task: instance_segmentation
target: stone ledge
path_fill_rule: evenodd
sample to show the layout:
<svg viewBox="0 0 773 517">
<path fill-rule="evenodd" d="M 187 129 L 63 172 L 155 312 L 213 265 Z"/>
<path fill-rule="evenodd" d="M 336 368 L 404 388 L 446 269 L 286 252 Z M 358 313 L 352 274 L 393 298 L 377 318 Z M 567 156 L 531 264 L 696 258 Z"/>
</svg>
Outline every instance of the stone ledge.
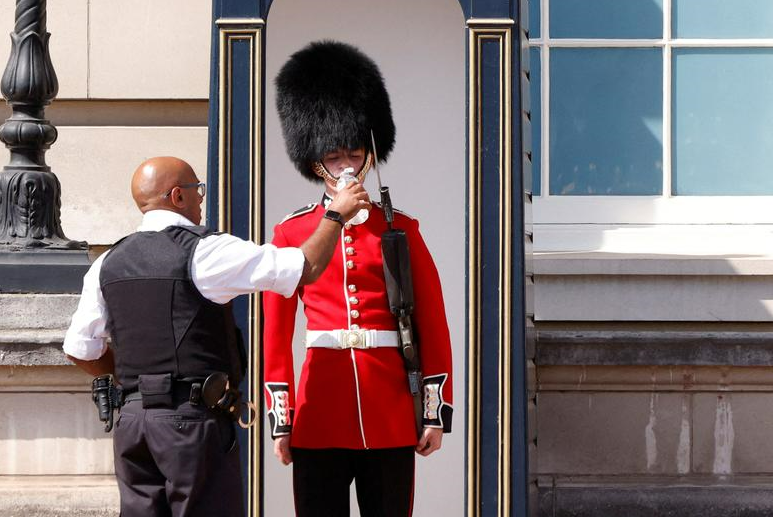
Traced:
<svg viewBox="0 0 773 517">
<path fill-rule="evenodd" d="M 79 302 L 80 295 L 76 294 L 0 294 L 0 330 L 18 332 L 22 330 L 60 330 L 68 327 Z"/>
<path fill-rule="evenodd" d="M 58 366 L 0 366 L 0 393 L 17 392 L 24 392 L 28 393 L 35 392 L 68 392 L 72 393 L 81 392 L 90 392 L 92 376 L 71 364 Z"/>
<path fill-rule="evenodd" d="M 688 255 L 613 253 L 604 252 L 534 252 L 534 275 L 643 275 L 666 276 L 671 275 L 684 276 L 769 276 L 773 275 L 773 256 L 765 255 Z"/>
<path fill-rule="evenodd" d="M 67 358 L 62 350 L 62 343 L 61 338 L 57 341 L 45 341 L 35 342 L 31 339 L 23 340 L 12 343 L 4 342 L 0 332 L 0 366 L 63 366 L 72 364 Z"/>
<path fill-rule="evenodd" d="M 119 511 L 119 495 L 114 476 L 0 476 L 0 515 L 11 517 L 102 517 L 118 516 Z"/>
<path fill-rule="evenodd" d="M 556 392 L 647 392 L 773 392 L 773 369 L 767 366 L 751 367 L 705 366 L 602 366 L 567 365 L 563 366 L 540 366 L 537 372 L 539 393 Z"/>
<path fill-rule="evenodd" d="M 87 249 L 81 250 L 54 250 L 18 251 L 0 254 L 0 292 L 9 293 L 80 293 L 83 285 L 83 278 L 90 266 Z"/>
<path fill-rule="evenodd" d="M 568 480 L 556 479 L 551 483 L 543 477 L 540 481 L 538 516 L 543 517 L 701 517 L 767 517 L 773 514 L 773 479 L 765 477 L 732 479 L 683 479 L 677 478 L 656 480 L 648 479 L 633 479 L 628 482 L 609 480 Z"/>
<path fill-rule="evenodd" d="M 773 332 L 632 331 L 614 330 L 602 331 L 538 330 L 536 363 L 540 366 L 549 365 L 686 365 L 773 366 Z"/>
</svg>

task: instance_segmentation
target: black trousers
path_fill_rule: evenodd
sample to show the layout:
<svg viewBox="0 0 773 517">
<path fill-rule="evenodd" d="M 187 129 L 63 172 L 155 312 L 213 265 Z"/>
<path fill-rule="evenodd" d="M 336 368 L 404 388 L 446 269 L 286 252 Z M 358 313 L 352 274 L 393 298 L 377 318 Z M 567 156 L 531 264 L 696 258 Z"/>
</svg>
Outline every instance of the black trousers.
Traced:
<svg viewBox="0 0 773 517">
<path fill-rule="evenodd" d="M 415 459 L 414 447 L 360 450 L 346 449 L 313 449 L 293 448 L 293 482 L 296 516 L 301 517 L 349 517 L 350 485 L 354 479 L 359 509 L 362 517 L 408 517 L 412 515 Z"/>
<path fill-rule="evenodd" d="M 228 418 L 200 406 L 193 406 L 186 402 L 175 408 L 143 409 L 141 401 L 131 401 L 123 407 L 114 428 L 115 469 L 121 500 L 121 517 L 243 517 L 242 482 L 238 447 L 234 425 Z"/>
</svg>

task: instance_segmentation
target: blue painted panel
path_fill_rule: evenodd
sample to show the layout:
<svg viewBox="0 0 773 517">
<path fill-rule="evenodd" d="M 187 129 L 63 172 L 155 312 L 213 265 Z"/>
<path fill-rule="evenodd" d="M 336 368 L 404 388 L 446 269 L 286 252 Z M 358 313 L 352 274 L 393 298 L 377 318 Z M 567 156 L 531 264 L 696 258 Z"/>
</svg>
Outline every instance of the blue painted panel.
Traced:
<svg viewBox="0 0 773 517">
<path fill-rule="evenodd" d="M 673 34 L 679 38 L 768 38 L 773 37 L 773 1 L 766 0 L 674 0 L 673 9 Z"/>
<path fill-rule="evenodd" d="M 212 13 L 217 13 L 217 17 L 228 18 L 256 18 L 261 16 L 264 2 L 259 0 L 219 0 L 218 10 Z"/>
<path fill-rule="evenodd" d="M 232 224 L 231 233 L 244 239 L 249 239 L 249 206 L 250 184 L 251 125 L 249 108 L 251 100 L 250 81 L 251 55 L 250 57 L 251 43 L 246 38 L 232 41 L 232 86 L 231 90 L 232 100 L 232 116 L 230 158 L 231 156 Z"/>
<path fill-rule="evenodd" d="M 663 33 L 663 13 L 662 0 L 550 0 L 550 38 L 661 38 Z"/>
<path fill-rule="evenodd" d="M 231 233 L 244 239 L 249 239 L 249 215 L 250 177 L 249 172 L 250 152 L 250 117 L 249 108 L 251 99 L 250 86 L 250 69 L 251 65 L 250 40 L 241 39 L 230 42 L 232 64 L 230 86 L 231 121 L 229 130 L 231 137 L 229 149 L 230 155 L 231 185 Z M 242 296 L 234 300 L 234 315 L 243 336 L 247 336 L 250 322 L 248 297 Z M 248 433 L 240 429 L 239 434 L 242 464 L 243 482 L 247 480 Z M 246 379 L 240 388 L 247 394 Z M 245 484 L 245 498 L 247 493 Z"/>
<path fill-rule="evenodd" d="M 498 41 L 483 40 L 480 56 L 481 62 L 481 120 L 482 124 L 481 145 L 481 219 L 480 223 L 482 255 L 479 259 L 481 279 L 480 294 L 482 303 L 480 329 L 482 337 L 481 362 L 481 443 L 487 445 L 481 449 L 481 501 L 485 515 L 489 515 L 489 508 L 495 508 L 497 499 L 498 437 L 498 420 L 496 416 L 499 412 L 499 355 L 498 350 L 501 319 L 499 304 L 500 249 L 499 222 L 500 203 L 498 198 L 500 186 L 499 169 L 501 156 L 499 150 L 501 134 L 500 119 L 500 47 Z"/>
<path fill-rule="evenodd" d="M 518 15 L 518 0 L 460 0 L 465 15 L 469 18 L 512 18 L 517 19 Z"/>
<path fill-rule="evenodd" d="M 529 13 L 529 38 L 539 38 L 541 33 L 540 31 L 541 27 L 540 26 L 541 0 L 523 0 L 528 1 Z"/>
<path fill-rule="evenodd" d="M 530 63 L 531 71 L 530 78 L 531 120 L 532 142 L 532 191 L 534 195 L 541 195 L 541 128 L 542 124 L 541 115 L 541 57 L 539 48 L 532 48 L 530 51 Z"/>
<path fill-rule="evenodd" d="M 773 175 L 769 172 L 773 161 L 773 73 L 773 49 L 673 49 L 673 191 L 679 195 L 773 195 Z"/>
<path fill-rule="evenodd" d="M 550 65 L 550 194 L 555 195 L 657 195 L 662 193 L 662 55 L 659 49 L 620 48 L 616 49 L 558 49 L 551 50 Z"/>
</svg>

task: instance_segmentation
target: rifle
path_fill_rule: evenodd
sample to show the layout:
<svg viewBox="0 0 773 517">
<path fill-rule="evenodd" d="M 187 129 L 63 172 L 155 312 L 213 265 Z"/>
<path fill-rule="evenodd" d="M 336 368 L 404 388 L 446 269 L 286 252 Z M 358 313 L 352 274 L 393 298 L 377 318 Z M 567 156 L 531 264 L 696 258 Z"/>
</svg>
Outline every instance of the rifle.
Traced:
<svg viewBox="0 0 773 517">
<path fill-rule="evenodd" d="M 371 137 L 374 156 L 374 165 L 377 175 L 381 200 L 388 229 L 382 235 L 381 244 L 386 287 L 391 312 L 397 318 L 402 355 L 410 391 L 414 401 L 414 412 L 417 435 L 421 437 L 423 426 L 422 380 L 418 344 L 414 339 L 412 316 L 414 308 L 413 287 L 407 236 L 403 230 L 393 228 L 394 214 L 388 187 L 382 186 L 376 153 L 375 139 L 371 130 Z"/>
</svg>

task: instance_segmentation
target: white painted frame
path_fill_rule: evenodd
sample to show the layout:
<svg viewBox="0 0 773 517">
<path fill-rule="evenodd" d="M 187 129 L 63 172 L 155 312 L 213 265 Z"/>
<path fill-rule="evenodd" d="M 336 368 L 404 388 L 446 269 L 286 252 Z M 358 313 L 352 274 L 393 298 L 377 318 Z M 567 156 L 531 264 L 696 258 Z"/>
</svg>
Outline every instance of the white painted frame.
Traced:
<svg viewBox="0 0 773 517">
<path fill-rule="evenodd" d="M 750 225 L 773 224 L 773 196 L 675 196 L 672 192 L 671 134 L 672 130 L 671 96 L 672 88 L 672 48 L 740 48 L 773 48 L 773 39 L 672 39 L 672 0 L 663 0 L 663 37 L 659 39 L 550 39 L 549 0 L 538 0 L 540 4 L 540 38 L 529 39 L 529 47 L 541 49 L 541 194 L 532 198 L 537 250 L 545 247 L 539 245 L 539 227 L 547 225 L 658 225 Z M 550 96 L 550 48 L 661 48 L 663 56 L 663 193 L 656 196 L 572 196 L 550 195 L 550 120 L 549 116 Z"/>
</svg>

